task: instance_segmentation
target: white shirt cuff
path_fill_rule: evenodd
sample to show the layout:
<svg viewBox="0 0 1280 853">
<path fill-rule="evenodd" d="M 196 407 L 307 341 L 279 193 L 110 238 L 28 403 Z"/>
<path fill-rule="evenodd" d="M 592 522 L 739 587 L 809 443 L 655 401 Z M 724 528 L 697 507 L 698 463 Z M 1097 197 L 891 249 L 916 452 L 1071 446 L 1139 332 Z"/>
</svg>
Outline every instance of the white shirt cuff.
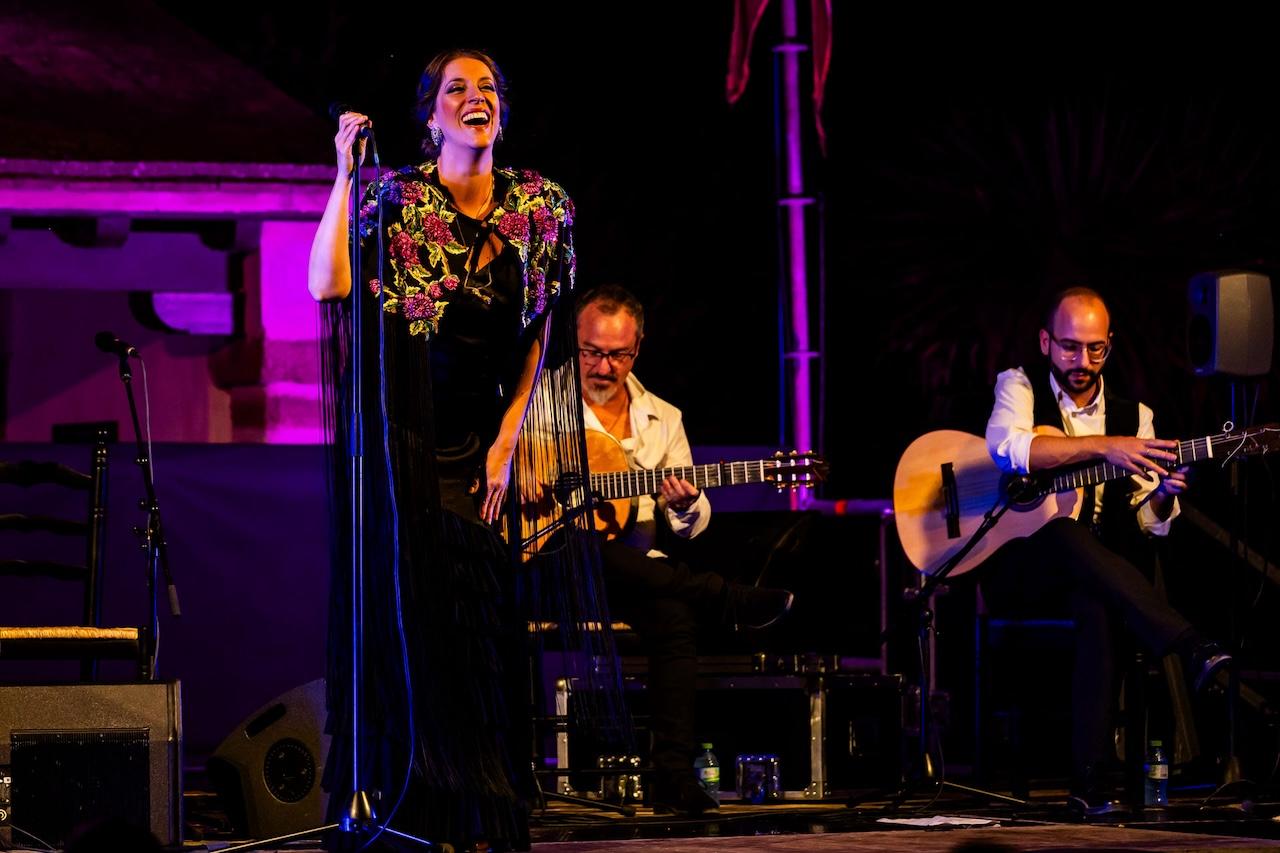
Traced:
<svg viewBox="0 0 1280 853">
<path fill-rule="evenodd" d="M 1180 505 L 1175 496 L 1169 518 L 1162 520 L 1158 518 L 1149 500 L 1143 503 L 1137 511 L 1137 520 L 1142 530 L 1149 535 L 1164 537 L 1169 534 L 1173 520 L 1180 514 Z"/>
</svg>

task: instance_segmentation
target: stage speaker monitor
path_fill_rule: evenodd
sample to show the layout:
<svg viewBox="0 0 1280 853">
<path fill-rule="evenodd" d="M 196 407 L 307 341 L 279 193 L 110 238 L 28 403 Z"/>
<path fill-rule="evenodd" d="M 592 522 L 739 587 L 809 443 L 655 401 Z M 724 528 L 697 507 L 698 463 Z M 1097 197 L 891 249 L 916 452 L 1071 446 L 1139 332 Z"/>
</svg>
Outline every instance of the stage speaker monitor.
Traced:
<svg viewBox="0 0 1280 853">
<path fill-rule="evenodd" d="M 330 738 L 323 734 L 326 711 L 324 679 L 318 679 L 288 691 L 256 711 L 223 741 L 208 762 L 208 773 L 235 828 L 253 838 L 263 839 L 322 826 L 327 800 L 320 786 Z"/>
<path fill-rule="evenodd" d="M 9 817 L 2 841 L 25 847 L 35 842 L 19 829 L 61 849 L 76 828 L 110 817 L 147 828 L 166 846 L 181 845 L 181 774 L 182 746 L 180 687 L 178 681 L 130 684 L 85 684 L 58 686 L 0 686 L 0 778 L 9 777 Z"/>
<path fill-rule="evenodd" d="M 1273 342 L 1273 313 L 1271 283 L 1266 275 L 1251 272 L 1228 271 L 1197 274 L 1190 280 L 1188 291 L 1189 322 L 1187 335 L 1189 360 L 1194 373 L 1203 376 L 1220 374 L 1243 377 L 1267 375 L 1271 370 Z"/>
</svg>

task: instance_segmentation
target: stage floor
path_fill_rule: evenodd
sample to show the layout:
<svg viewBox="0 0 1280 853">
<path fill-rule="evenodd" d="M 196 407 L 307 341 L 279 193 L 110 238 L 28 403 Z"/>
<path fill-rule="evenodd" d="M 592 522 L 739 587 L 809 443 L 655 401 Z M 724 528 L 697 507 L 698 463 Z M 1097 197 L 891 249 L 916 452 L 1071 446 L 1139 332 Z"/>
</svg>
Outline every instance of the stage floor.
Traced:
<svg viewBox="0 0 1280 853">
<path fill-rule="evenodd" d="M 532 816 L 533 850 L 548 853 L 600 853 L 613 850 L 690 852 L 705 849 L 775 853 L 795 851 L 900 851 L 904 853 L 940 853 L 953 850 L 984 851 L 1114 850 L 1133 851 L 1225 851 L 1280 850 L 1280 799 L 1247 800 L 1220 798 L 1206 805 L 1208 791 L 1176 795 L 1168 808 L 1136 814 L 1125 811 L 1078 821 L 1066 808 L 1062 790 L 1034 791 L 1029 807 L 984 807 L 969 798 L 948 795 L 910 800 L 895 809 L 886 802 L 866 802 L 850 808 L 844 801 L 783 803 L 764 807 L 725 802 L 719 814 L 700 819 L 676 819 L 641 807 L 633 818 L 555 802 Z M 185 844 L 188 850 L 224 850 L 238 841 L 216 835 L 216 797 L 188 793 L 188 822 L 194 836 Z M 258 849 L 307 853 L 322 849 L 313 838 Z M 898 821 L 918 821 L 933 818 L 936 826 L 920 826 Z M 414 850 L 412 845 L 389 849 Z"/>
</svg>

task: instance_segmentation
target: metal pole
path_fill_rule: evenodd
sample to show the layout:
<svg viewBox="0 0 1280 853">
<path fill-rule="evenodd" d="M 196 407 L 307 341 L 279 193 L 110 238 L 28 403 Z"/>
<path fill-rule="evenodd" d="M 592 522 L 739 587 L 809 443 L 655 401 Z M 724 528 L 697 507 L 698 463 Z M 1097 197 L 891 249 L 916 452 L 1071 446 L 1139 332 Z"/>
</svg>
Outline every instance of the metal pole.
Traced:
<svg viewBox="0 0 1280 853">
<path fill-rule="evenodd" d="M 789 337 L 784 343 L 784 369 L 789 382 L 791 445 L 802 452 L 814 449 L 812 364 L 819 354 L 812 349 L 809 309 L 808 253 L 806 227 L 806 211 L 816 200 L 805 192 L 801 124 L 802 102 L 800 92 L 800 53 L 810 49 L 798 41 L 797 0 L 782 0 L 782 39 L 774 49 L 781 66 L 781 112 L 780 157 L 783 177 L 779 199 L 784 254 L 782 285 L 789 310 Z M 790 497 L 792 509 L 807 507 L 811 494 L 807 490 L 793 490 Z"/>
</svg>

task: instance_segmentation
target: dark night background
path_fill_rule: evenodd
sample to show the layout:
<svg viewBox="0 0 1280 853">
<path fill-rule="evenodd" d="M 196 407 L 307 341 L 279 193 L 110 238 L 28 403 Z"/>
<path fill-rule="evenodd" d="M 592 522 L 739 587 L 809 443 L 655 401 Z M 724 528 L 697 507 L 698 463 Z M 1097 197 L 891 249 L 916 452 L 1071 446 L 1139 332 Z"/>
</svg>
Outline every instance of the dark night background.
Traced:
<svg viewBox="0 0 1280 853">
<path fill-rule="evenodd" d="M 1111 300 L 1117 345 L 1106 374 L 1125 391 L 1152 404 L 1162 435 L 1215 432 L 1230 413 L 1228 379 L 1191 376 L 1185 346 L 1187 280 L 1198 271 L 1237 267 L 1274 274 L 1280 239 L 1280 119 L 1272 38 L 1260 17 L 1121 14 L 1112 7 L 1046 7 L 1038 20 L 1028 12 L 972 14 L 911 8 L 891 10 L 837 2 L 825 117 L 829 133 L 827 157 L 820 156 L 806 120 L 808 187 L 821 196 L 824 216 L 811 264 L 816 304 L 821 269 L 826 411 L 822 449 L 833 465 L 827 497 L 887 497 L 899 452 L 918 434 L 943 425 L 981 432 L 996 371 L 1038 357 L 1035 336 L 1044 296 L 1064 286 L 1088 282 Z M 579 206 L 580 280 L 620 280 L 638 292 L 652 314 L 639 376 L 682 409 L 694 443 L 778 444 L 778 279 L 772 47 L 780 31 L 776 6 L 765 15 L 753 52 L 751 81 L 741 103 L 727 106 L 724 87 L 732 14 L 731 3 L 535 4 L 403 8 L 384 17 L 332 3 L 289 17 L 270 5 L 237 3 L 210 6 L 166 3 L 164 8 L 250 64 L 320 115 L 333 99 L 359 105 L 377 121 L 385 165 L 414 160 L 418 136 L 409 114 L 418 75 L 428 56 L 455 43 L 479 46 L 497 56 L 511 82 L 512 119 L 499 161 L 536 166 L 566 186 Z M 1186 605 L 1211 624 L 1220 623 L 1235 595 L 1251 600 L 1257 579 L 1244 576 L 1242 589 L 1218 583 Z M 1258 465 L 1249 509 L 1258 538 L 1274 517 L 1270 471 Z M 1224 476 L 1202 469 L 1199 489 L 1204 505 L 1227 522 Z M 1258 421 L 1276 418 L 1272 377 L 1256 383 Z M 1220 566 L 1222 554 L 1178 539 L 1178 551 Z M 1191 559 L 1185 572 L 1204 579 L 1206 566 Z M 328 158 L 328 139 L 316 139 L 316 159 Z"/>
<path fill-rule="evenodd" d="M 1279 235 L 1275 70 L 1260 19 L 1093 17 L 1080 8 L 1037 22 L 1021 16 L 973 17 L 919 10 L 868 10 L 837 2 L 827 103 L 828 157 L 808 148 L 809 185 L 825 202 L 820 263 L 816 239 L 812 270 L 825 270 L 824 328 L 827 405 L 823 449 L 833 462 L 832 496 L 885 496 L 899 450 L 919 432 L 943 424 L 980 428 L 995 371 L 1033 356 L 1035 322 L 1044 293 L 1071 284 L 1089 282 L 1112 300 L 1119 347 L 1107 374 L 1156 408 L 1164 434 L 1211 428 L 1227 416 L 1224 381 L 1190 378 L 1184 350 L 1185 282 L 1197 271 L 1233 266 L 1271 272 Z M 638 292 L 651 312 L 650 333 L 639 374 L 684 410 L 693 441 L 706 444 L 778 444 L 777 254 L 771 49 L 779 29 L 776 7 L 765 14 L 753 53 L 751 81 L 743 100 L 731 108 L 723 96 L 732 14 L 731 3 L 533 4 L 401 7 L 383 16 L 328 2 L 291 15 L 271 3 L 162 4 L 163 8 L 260 71 L 320 116 L 334 99 L 357 105 L 376 118 L 384 166 L 414 161 L 418 137 L 410 115 L 419 69 L 436 50 L 457 44 L 477 45 L 497 56 L 512 84 L 512 122 L 499 161 L 534 166 L 564 184 L 578 202 L 581 281 L 620 280 Z M 315 139 L 315 160 L 328 159 L 328 139 Z"/>
</svg>

